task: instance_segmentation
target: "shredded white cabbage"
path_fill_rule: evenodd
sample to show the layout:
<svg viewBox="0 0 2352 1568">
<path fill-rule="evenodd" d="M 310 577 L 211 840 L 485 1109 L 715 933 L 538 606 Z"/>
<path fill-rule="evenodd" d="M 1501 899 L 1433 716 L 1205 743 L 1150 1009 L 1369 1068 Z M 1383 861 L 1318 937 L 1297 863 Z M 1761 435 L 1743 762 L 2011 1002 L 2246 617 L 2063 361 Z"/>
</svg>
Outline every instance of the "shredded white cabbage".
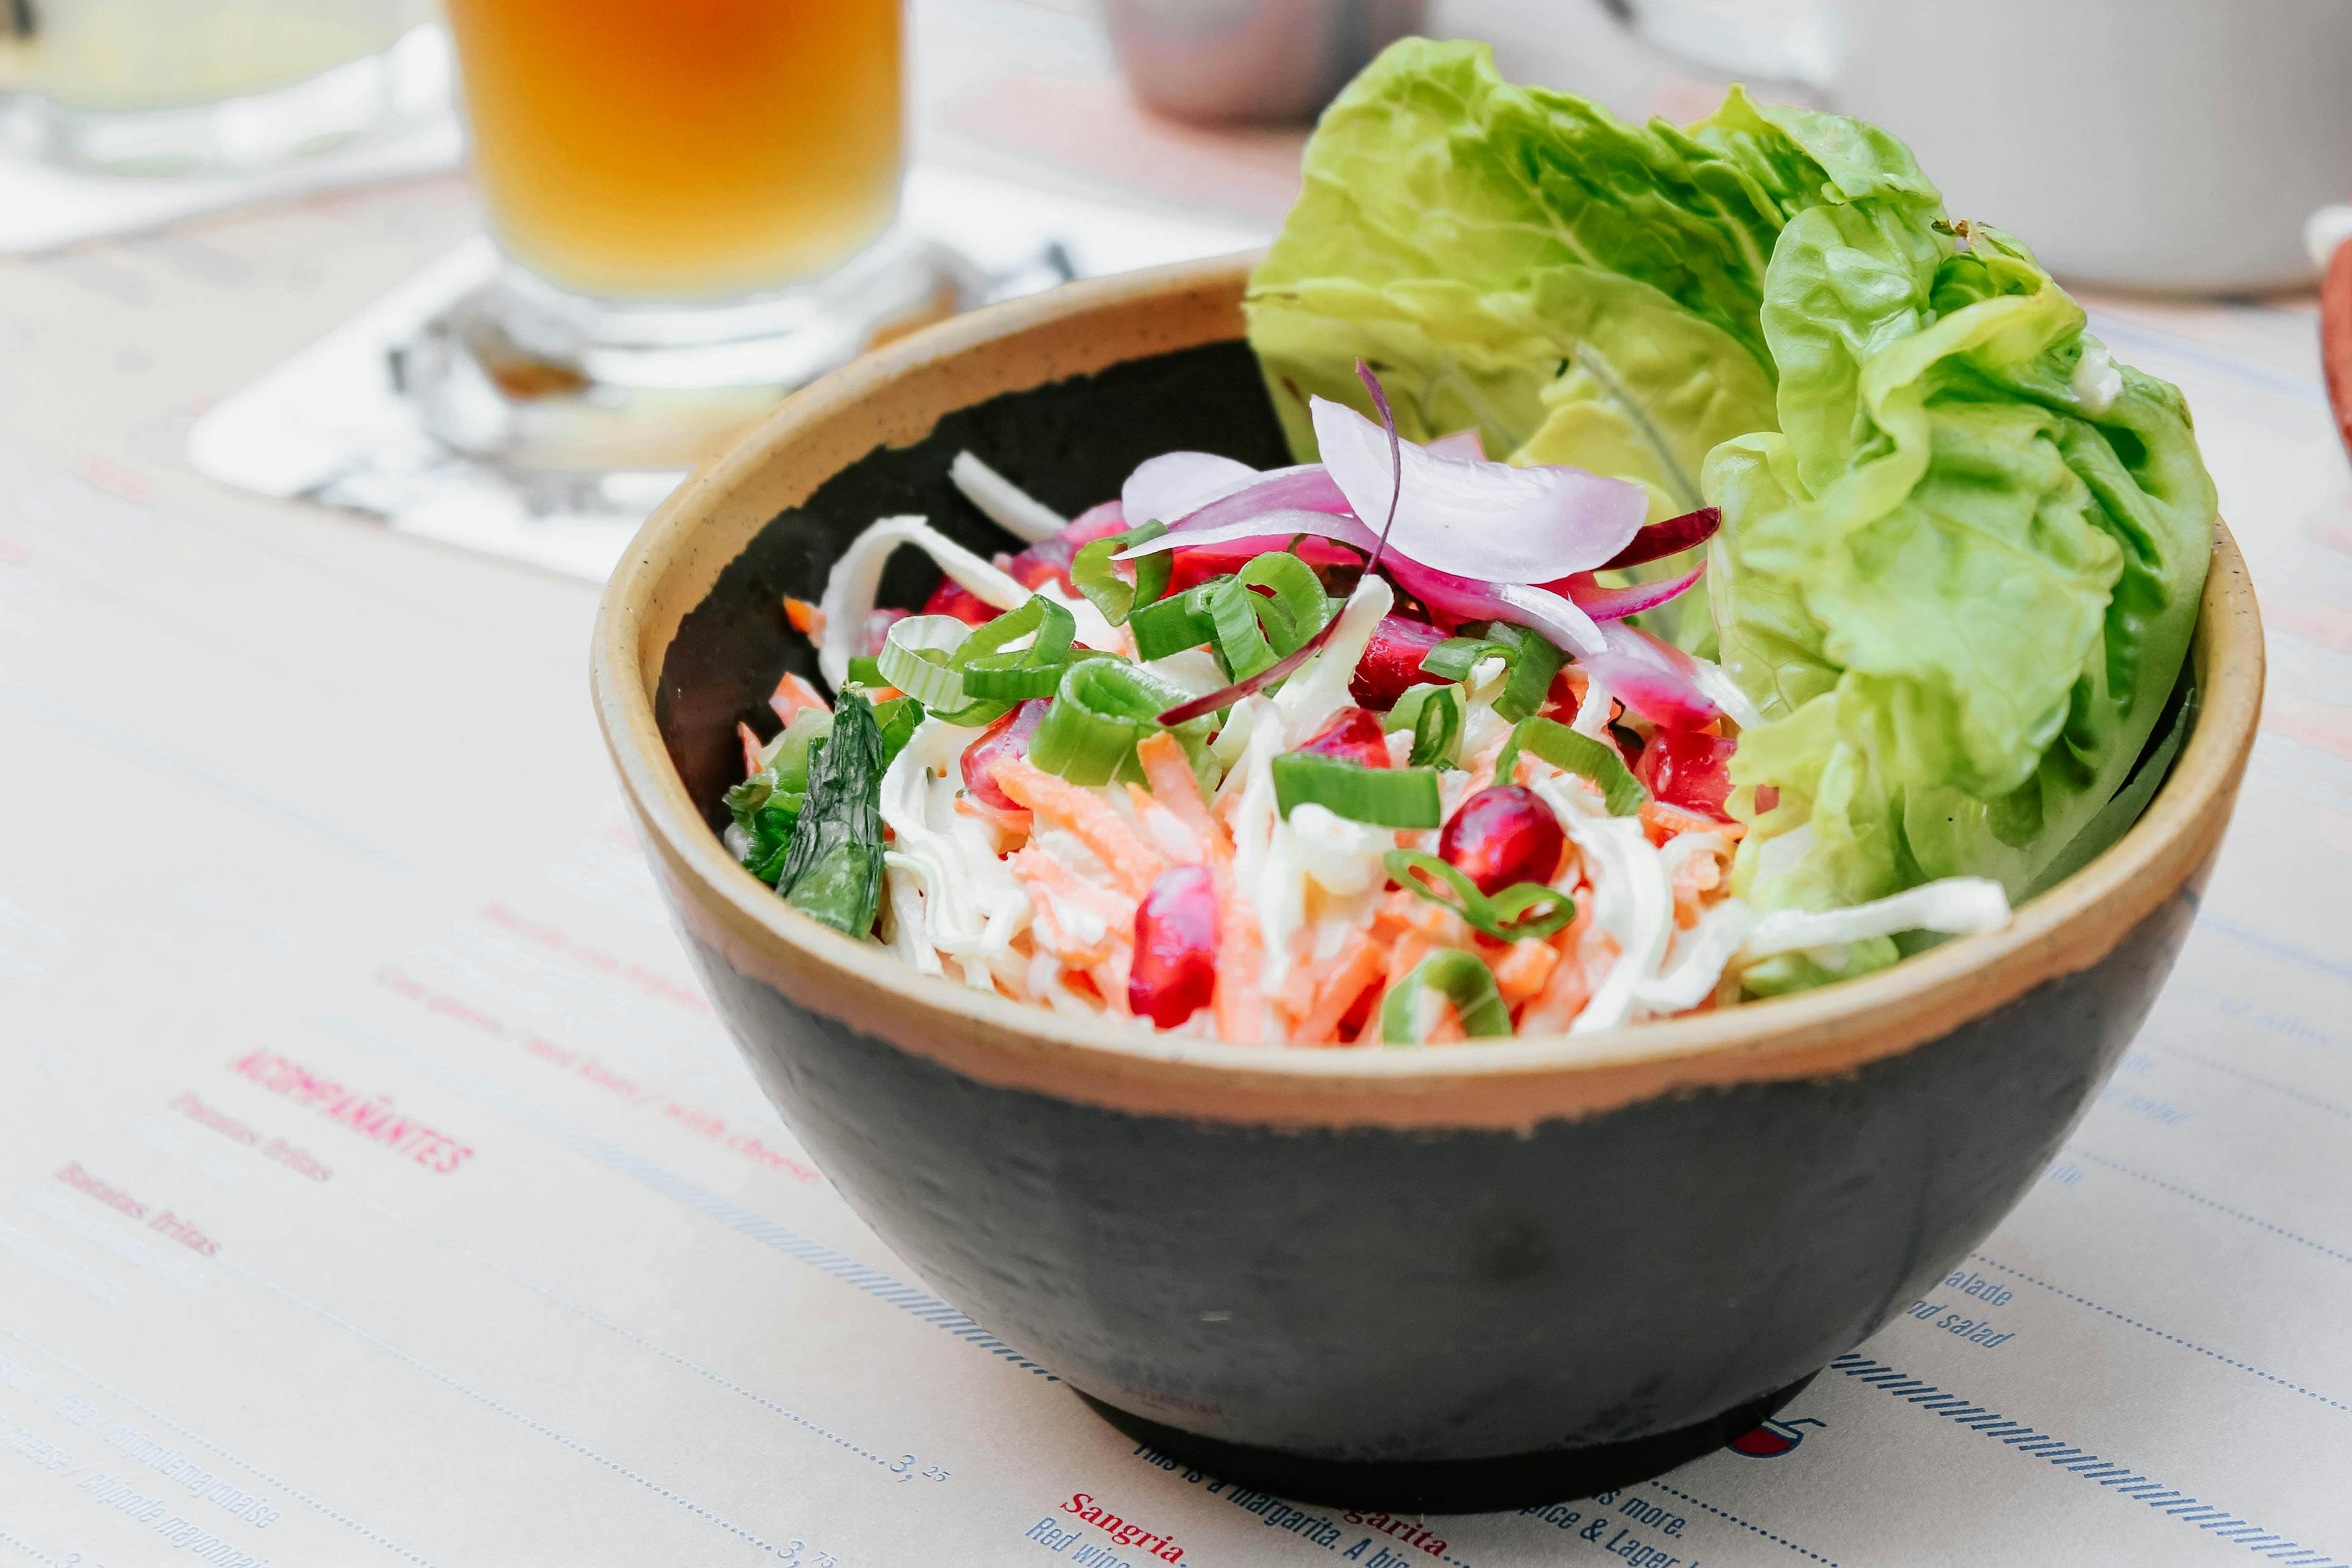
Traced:
<svg viewBox="0 0 2352 1568">
<path fill-rule="evenodd" d="M 1695 1008 L 1716 990 L 1725 971 L 1757 920 L 1751 909 L 1738 899 L 1727 899 L 1707 910 L 1691 931 L 1677 932 L 1663 973 L 1635 987 L 1636 1001 L 1649 1012 L 1670 1014 Z"/>
<path fill-rule="evenodd" d="M 952 808 L 962 752 L 980 732 L 927 717 L 886 772 L 880 788 L 881 816 L 894 837 L 884 860 L 895 916 L 919 919 L 920 935 L 929 947 L 961 959 L 983 959 L 1009 952 L 1013 939 L 1025 927 L 1029 907 L 1026 896 L 982 837 L 979 824 L 959 817 Z M 897 895 L 901 881 L 921 897 L 909 902 Z"/>
<path fill-rule="evenodd" d="M 1572 1035 L 1615 1026 L 1640 1016 L 1639 989 L 1655 977 L 1674 932 L 1672 887 L 1665 867 L 1636 818 L 1593 814 L 1581 788 L 1556 772 L 1534 784 L 1538 796 L 1550 805 L 1584 858 L 1592 885 L 1593 921 L 1615 941 L 1619 954 L 1569 1030 Z"/>
<path fill-rule="evenodd" d="M 1281 717 L 1281 726 L 1291 746 L 1305 742 L 1352 700 L 1349 688 L 1378 625 L 1394 604 L 1393 591 L 1383 578 L 1370 573 L 1360 581 L 1340 613 L 1329 640 L 1300 669 L 1288 676 L 1272 700 Z"/>
<path fill-rule="evenodd" d="M 969 450 L 959 452 L 950 466 L 950 479 L 968 500 L 991 520 L 1026 542 L 1035 543 L 1053 537 L 1068 526 L 1067 521 L 1008 480 Z"/>
<path fill-rule="evenodd" d="M 1328 892 L 1346 898 L 1382 888 L 1387 877 L 1382 857 L 1395 847 L 1395 832 L 1344 818 L 1319 804 L 1305 803 L 1294 808 L 1287 824 L 1296 858 L 1305 875 Z"/>
<path fill-rule="evenodd" d="M 995 609 L 1013 610 L 1027 601 L 1031 591 L 999 568 L 930 527 L 923 517 L 908 515 L 881 518 L 860 533 L 832 568 L 820 604 L 824 624 L 818 649 L 819 672 L 837 692 L 846 680 L 848 661 L 859 654 L 866 621 L 874 610 L 883 571 L 890 556 L 903 544 L 921 548 L 951 579 Z"/>
<path fill-rule="evenodd" d="M 1966 934 L 1998 930 L 2011 920 L 2011 910 L 2000 883 L 1980 877 L 1957 877 L 1934 881 L 1870 902 L 1822 912 L 1782 910 L 1760 919 L 1742 949 L 1742 958 L 1752 961 L 1780 953 L 1838 946 L 1910 931 Z"/>
</svg>

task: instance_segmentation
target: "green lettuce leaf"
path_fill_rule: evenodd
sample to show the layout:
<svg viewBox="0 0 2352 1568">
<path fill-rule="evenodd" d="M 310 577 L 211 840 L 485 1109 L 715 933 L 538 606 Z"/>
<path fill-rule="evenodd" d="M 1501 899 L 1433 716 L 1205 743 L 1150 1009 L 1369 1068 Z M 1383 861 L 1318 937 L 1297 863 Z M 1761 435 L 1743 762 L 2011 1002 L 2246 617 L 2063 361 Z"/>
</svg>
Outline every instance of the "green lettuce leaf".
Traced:
<svg viewBox="0 0 2352 1568">
<path fill-rule="evenodd" d="M 1711 550 L 1705 616 L 1648 623 L 1720 658 L 1766 716 L 1740 739 L 1733 806 L 1751 821 L 1735 885 L 1761 908 L 1834 908 L 1949 874 L 1992 875 L 2021 899 L 2121 831 L 2129 813 L 2109 809 L 2148 742 L 2184 658 L 2210 543 L 2215 500 L 2177 389 L 2111 363 L 2075 306 L 2013 238 L 1944 219 L 1940 197 L 1897 140 L 1850 118 L 1755 104 L 1736 88 L 1715 115 L 1687 128 L 1628 126 L 1577 99 L 1503 82 L 1483 46 L 1408 40 L 1387 50 L 1328 110 L 1306 152 L 1304 194 L 1247 292 L 1250 337 L 1295 450 L 1310 458 L 1309 395 L 1363 405 L 1355 361 L 1381 371 L 1406 436 L 1421 439 L 1473 425 L 1516 460 L 1570 463 L 1644 484 L 1654 519 L 1710 500 L 1727 520 Z M 1793 988 L 1893 961 L 1895 942 L 1790 958 L 1752 980 L 1757 990 Z"/>
<path fill-rule="evenodd" d="M 2163 710 L 2185 657 L 2209 555 L 2216 501 L 2177 389 L 2112 363 L 2084 330 L 2084 314 L 2011 237 L 1977 227 L 1962 251 L 1949 234 L 1912 229 L 1855 207 L 1818 207 L 1793 218 L 1776 248 L 1762 319 L 1779 363 L 1780 430 L 1730 441 L 1710 457 L 1706 483 L 1727 509 L 1711 574 L 1720 655 L 1767 718 L 1741 737 L 1733 779 L 1780 792 L 1743 849 L 1734 885 L 1764 907 L 1832 907 L 1953 874 L 1990 875 L 2019 900 L 2040 889 L 2063 851 L 2077 866 L 2097 848 L 2082 838 L 2123 785 Z"/>
</svg>

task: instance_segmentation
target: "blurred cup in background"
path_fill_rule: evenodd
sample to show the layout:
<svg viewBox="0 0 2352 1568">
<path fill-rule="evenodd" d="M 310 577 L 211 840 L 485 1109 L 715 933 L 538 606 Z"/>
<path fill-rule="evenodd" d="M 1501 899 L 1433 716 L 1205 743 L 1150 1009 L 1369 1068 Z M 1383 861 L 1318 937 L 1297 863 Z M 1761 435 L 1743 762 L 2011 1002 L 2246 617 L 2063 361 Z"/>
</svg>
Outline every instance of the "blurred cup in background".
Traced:
<svg viewBox="0 0 2352 1568">
<path fill-rule="evenodd" d="M 1123 73 L 1135 94 L 1150 107 L 1172 118 L 1198 123 L 1297 123 L 1310 121 L 1381 48 L 1423 26 L 1425 0 L 1102 0 L 1102 8 Z"/>
<path fill-rule="evenodd" d="M 1963 8 L 1927 0 L 1814 0 L 1799 15 L 1774 0 L 1780 27 L 1759 28 L 1751 0 L 1601 0 L 1651 41 L 1712 73 L 1748 77 L 1759 96 L 1774 97 L 1774 82 L 1885 127 L 1909 143 L 1954 214 L 2017 233 L 2054 273 L 2072 281 L 2159 291 L 2223 293 L 2307 283 L 2314 273 L 2300 236 L 2306 216 L 2352 183 L 2352 0 L 1978 0 Z"/>
<path fill-rule="evenodd" d="M 39 158 L 86 172 L 147 175 L 246 172 L 330 149 L 430 114 L 446 102 L 446 48 L 430 24 L 431 0 L 0 0 L 0 88 L 14 89 L 4 116 L 7 140 Z"/>
<path fill-rule="evenodd" d="M 893 230 L 904 163 L 901 0 L 446 0 L 478 184 L 504 264 L 495 282 L 457 307 L 404 363 L 403 374 L 433 434 L 458 451 L 520 469 L 583 472 L 689 466 L 793 387 L 852 357 L 878 337 L 948 312 L 963 302 L 966 280 L 953 258 Z"/>
</svg>

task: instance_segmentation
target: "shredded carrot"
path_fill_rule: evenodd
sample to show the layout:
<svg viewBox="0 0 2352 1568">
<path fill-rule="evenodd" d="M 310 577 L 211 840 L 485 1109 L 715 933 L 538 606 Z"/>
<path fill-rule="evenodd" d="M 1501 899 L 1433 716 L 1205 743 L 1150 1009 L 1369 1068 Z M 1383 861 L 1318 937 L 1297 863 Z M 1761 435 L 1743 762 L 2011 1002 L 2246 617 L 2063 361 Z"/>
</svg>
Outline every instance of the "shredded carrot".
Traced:
<svg viewBox="0 0 2352 1568">
<path fill-rule="evenodd" d="M 1314 985 L 1312 1004 L 1302 1013 L 1289 1033 L 1290 1043 L 1301 1045 L 1338 1044 L 1340 1025 L 1367 989 L 1381 979 L 1388 959 L 1381 945 L 1364 932 L 1351 932 L 1346 944 Z"/>
<path fill-rule="evenodd" d="M 1085 879 L 1042 849 L 1032 847 L 1014 852 L 1009 863 L 1013 876 L 1029 893 L 1034 916 L 1032 928 L 1042 948 L 1074 967 L 1085 967 L 1106 961 L 1116 948 L 1131 943 L 1136 910 L 1135 901 Z M 1055 895 L 1096 915 L 1107 928 L 1103 937 L 1084 942 L 1063 925 L 1053 905 Z"/>
<path fill-rule="evenodd" d="M 1179 864 L 1192 865 L 1206 864 L 1211 855 L 1204 835 L 1177 813 L 1161 804 L 1154 795 L 1130 783 L 1127 787 L 1129 801 L 1135 811 L 1139 828 L 1153 846 Z"/>
<path fill-rule="evenodd" d="M 1025 840 L 1030 835 L 1033 825 L 1033 815 L 1027 811 L 995 807 L 979 800 L 968 793 L 959 793 L 954 801 L 952 810 L 972 817 L 992 829 L 1001 840 Z"/>
<path fill-rule="evenodd" d="M 1229 860 L 1220 859 L 1211 867 L 1218 907 L 1217 974 L 1213 1003 L 1217 1036 L 1233 1044 L 1256 1044 L 1265 1042 L 1266 1019 L 1258 981 L 1263 963 L 1263 943 L 1256 911 L 1236 883 Z"/>
<path fill-rule="evenodd" d="M 1517 1026 L 1522 1035 L 1564 1032 L 1591 1000 L 1592 978 L 1585 962 L 1585 939 L 1592 925 L 1591 900 L 1588 895 L 1579 897 L 1577 913 L 1569 925 L 1549 940 L 1559 958 L 1538 994 L 1520 1013 Z"/>
<path fill-rule="evenodd" d="M 1654 845 L 1661 845 L 1679 834 L 1686 832 L 1713 832 L 1735 842 L 1747 832 L 1745 824 L 1725 822 L 1653 799 L 1640 808 L 1640 816 L 1647 836 Z"/>
<path fill-rule="evenodd" d="M 1514 1008 L 1539 994 L 1560 961 L 1559 951 L 1545 940 L 1526 939 L 1512 943 L 1488 958 L 1504 1005 Z"/>
<path fill-rule="evenodd" d="M 1722 868 L 1715 854 L 1703 852 L 1689 855 L 1676 869 L 1672 881 L 1675 924 L 1680 929 L 1687 930 L 1697 924 L 1708 906 L 1705 896 L 1721 886 Z"/>
<path fill-rule="evenodd" d="M 1072 832 L 1104 862 L 1118 888 L 1133 899 L 1142 899 L 1159 875 L 1171 867 L 1170 858 L 1140 837 L 1134 828 L 1099 795 L 1090 788 L 1072 784 L 1016 757 L 997 764 L 993 775 L 1004 793 L 1045 823 Z"/>
<path fill-rule="evenodd" d="M 785 672 L 769 700 L 769 705 L 784 723 L 789 724 L 799 712 L 805 710 L 830 713 L 830 707 L 814 687 L 796 674 Z"/>
<path fill-rule="evenodd" d="M 763 743 L 747 723 L 739 721 L 737 728 L 743 756 L 747 778 L 756 774 L 762 769 L 760 758 Z"/>
<path fill-rule="evenodd" d="M 1108 1009 L 1114 1016 L 1132 1016 L 1129 993 L 1129 983 L 1132 961 L 1132 947 L 1119 946 L 1108 958 L 1090 967 L 1087 973 L 1106 1003 Z"/>
<path fill-rule="evenodd" d="M 1137 755 L 1150 787 L 1151 797 L 1191 828 L 1210 856 L 1229 855 L 1232 844 L 1224 826 L 1204 802 L 1190 760 L 1172 733 L 1160 730 L 1138 743 Z"/>
<path fill-rule="evenodd" d="M 818 607 L 809 602 L 787 595 L 782 601 L 788 622 L 794 630 L 813 638 L 821 637 L 824 626 L 824 612 Z"/>
<path fill-rule="evenodd" d="M 1474 929 L 1450 910 L 1402 889 L 1387 893 L 1377 909 L 1372 928 L 1377 935 L 1415 934 L 1423 940 L 1423 952 L 1433 946 L 1469 947 L 1475 940 Z"/>
</svg>

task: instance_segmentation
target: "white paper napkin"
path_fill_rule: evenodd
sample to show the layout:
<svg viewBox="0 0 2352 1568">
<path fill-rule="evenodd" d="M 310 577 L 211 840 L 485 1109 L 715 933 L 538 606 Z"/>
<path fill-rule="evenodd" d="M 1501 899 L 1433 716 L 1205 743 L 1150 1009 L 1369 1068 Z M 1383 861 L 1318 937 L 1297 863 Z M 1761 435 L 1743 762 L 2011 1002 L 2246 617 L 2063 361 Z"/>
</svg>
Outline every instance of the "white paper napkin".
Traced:
<svg viewBox="0 0 2352 1568">
<path fill-rule="evenodd" d="M 470 240 L 255 383 L 215 405 L 192 429 L 186 451 L 194 467 L 216 479 L 272 497 L 305 499 L 382 518 L 395 529 L 601 583 L 637 527 L 681 475 L 629 475 L 529 494 L 507 476 L 451 454 L 424 434 L 416 410 L 392 385 L 387 356 L 462 294 L 491 275 L 497 258 L 487 238 Z M 1036 259 L 1055 244 L 1077 276 L 1094 276 L 1242 250 L 1265 242 L 1264 231 L 1150 213 L 936 167 L 917 166 L 906 181 L 902 211 L 909 230 L 959 250 L 989 275 L 1051 279 Z"/>
</svg>

